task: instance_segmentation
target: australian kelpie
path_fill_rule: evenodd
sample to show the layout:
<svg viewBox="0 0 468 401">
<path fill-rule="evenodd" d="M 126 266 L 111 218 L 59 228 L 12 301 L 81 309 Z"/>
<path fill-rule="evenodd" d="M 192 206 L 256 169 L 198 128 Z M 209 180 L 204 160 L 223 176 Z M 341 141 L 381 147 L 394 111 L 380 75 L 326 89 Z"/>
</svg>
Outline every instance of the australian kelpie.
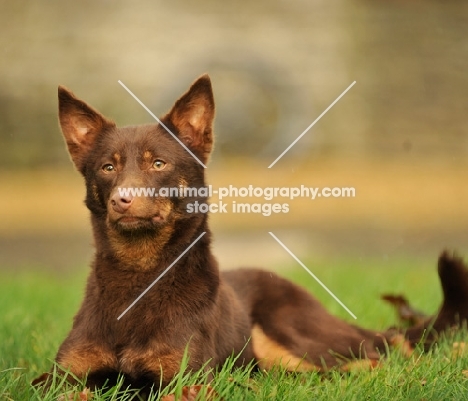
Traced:
<svg viewBox="0 0 468 401">
<path fill-rule="evenodd" d="M 209 76 L 205 75 L 197 79 L 158 124 L 119 127 L 63 87 L 59 87 L 59 116 L 61 128 L 73 162 L 86 181 L 86 205 L 90 211 L 96 251 L 83 302 L 69 334 L 58 350 L 55 362 L 78 378 L 87 377 L 88 386 L 102 386 L 105 381 L 122 373 L 133 386 L 167 384 L 179 370 L 186 346 L 189 354 L 188 370 L 196 371 L 206 364 L 207 368 L 219 366 L 231 355 L 237 355 L 237 366 L 253 361 L 263 369 L 279 364 L 290 370 L 320 371 L 335 367 L 344 368 L 353 360 L 362 359 L 373 364 L 397 338 L 412 345 L 422 340 L 432 343 L 439 332 L 468 318 L 468 273 L 460 259 L 443 252 L 439 260 L 439 273 L 444 294 L 443 305 L 437 314 L 400 334 L 393 330 L 378 332 L 354 326 L 329 314 L 322 305 L 302 288 L 270 272 L 248 269 L 220 273 L 210 247 L 211 239 L 207 213 L 188 213 L 187 205 L 195 201 L 208 202 L 205 197 L 194 194 L 164 197 L 140 197 L 122 192 L 122 188 L 204 188 L 205 182 L 204 169 L 213 147 L 214 100 Z M 143 297 L 139 296 L 159 277 L 158 281 Z"/>
</svg>

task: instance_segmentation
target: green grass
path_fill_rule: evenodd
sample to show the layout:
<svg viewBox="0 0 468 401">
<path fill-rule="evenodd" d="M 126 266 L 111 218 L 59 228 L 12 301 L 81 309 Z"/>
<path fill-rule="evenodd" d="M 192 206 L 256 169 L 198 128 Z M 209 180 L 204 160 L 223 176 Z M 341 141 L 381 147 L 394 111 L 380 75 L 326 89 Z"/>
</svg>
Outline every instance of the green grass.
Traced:
<svg viewBox="0 0 468 401">
<path fill-rule="evenodd" d="M 468 399 L 468 353 L 457 357 L 453 357 L 452 345 L 454 341 L 465 342 L 468 337 L 464 331 L 442 342 L 427 354 L 415 354 L 411 359 L 404 359 L 397 353 L 392 353 L 379 368 L 369 371 L 344 374 L 338 372 L 295 374 L 280 371 L 251 373 L 248 368 L 234 371 L 230 369 L 231 360 L 215 376 L 212 386 L 224 400 L 457 400 Z M 80 303 L 85 281 L 85 273 L 76 273 L 66 277 L 40 273 L 3 273 L 0 278 L 0 400 L 56 400 L 64 390 L 58 386 L 49 394 L 45 396 L 29 385 L 30 381 L 39 374 L 50 369 L 56 351 L 71 325 L 72 318 Z M 428 264 L 421 260 L 396 260 L 332 261 L 326 267 L 310 260 L 305 262 L 317 275 L 358 317 L 357 323 L 366 327 L 385 328 L 395 322 L 394 312 L 378 299 L 380 294 L 389 291 L 406 293 L 414 305 L 427 312 L 435 311 L 441 298 L 434 261 Z M 349 321 L 354 321 L 307 273 L 293 265 L 284 269 L 284 274 L 309 289 L 334 313 Z M 178 392 L 186 385 L 203 383 L 207 381 L 206 374 L 180 374 L 163 394 Z M 123 400 L 136 399 L 133 392 L 117 387 L 94 394 L 93 400 Z"/>
</svg>

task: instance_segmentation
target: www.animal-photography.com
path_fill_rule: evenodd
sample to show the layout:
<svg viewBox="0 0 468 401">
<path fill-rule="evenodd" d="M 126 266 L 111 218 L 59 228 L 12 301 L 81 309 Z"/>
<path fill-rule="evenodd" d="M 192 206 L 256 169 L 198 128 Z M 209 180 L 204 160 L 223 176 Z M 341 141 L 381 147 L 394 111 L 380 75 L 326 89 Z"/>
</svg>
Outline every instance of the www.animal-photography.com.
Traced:
<svg viewBox="0 0 468 401">
<path fill-rule="evenodd" d="M 1 2 L 0 146 L 0 301 L 0 400 L 149 400 L 464 400 L 468 391 L 468 193 L 467 78 L 468 6 L 461 2 L 400 3 L 279 1 L 235 2 L 86 1 L 76 2 Z"/>
</svg>

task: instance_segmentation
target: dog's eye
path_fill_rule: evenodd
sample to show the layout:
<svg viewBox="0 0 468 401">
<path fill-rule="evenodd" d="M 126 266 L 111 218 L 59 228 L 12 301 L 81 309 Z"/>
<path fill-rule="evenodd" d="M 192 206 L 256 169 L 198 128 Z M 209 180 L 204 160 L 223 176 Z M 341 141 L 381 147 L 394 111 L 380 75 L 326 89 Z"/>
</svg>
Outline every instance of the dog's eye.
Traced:
<svg viewBox="0 0 468 401">
<path fill-rule="evenodd" d="M 164 161 L 157 159 L 159 160 L 154 161 L 153 166 L 154 169 L 159 171 L 165 169 L 163 168 L 167 165 L 166 164 Z"/>
<path fill-rule="evenodd" d="M 102 170 L 107 173 L 115 171 L 115 167 L 111 164 L 110 163 L 106 164 L 102 166 Z"/>
</svg>

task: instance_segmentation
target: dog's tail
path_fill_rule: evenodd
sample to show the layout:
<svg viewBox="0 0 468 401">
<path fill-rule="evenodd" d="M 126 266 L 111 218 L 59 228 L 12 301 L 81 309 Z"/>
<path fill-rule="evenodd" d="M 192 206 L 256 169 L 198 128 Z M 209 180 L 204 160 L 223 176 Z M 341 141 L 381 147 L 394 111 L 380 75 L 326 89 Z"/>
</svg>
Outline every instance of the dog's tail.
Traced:
<svg viewBox="0 0 468 401">
<path fill-rule="evenodd" d="M 405 335 L 412 345 L 421 344 L 426 348 L 438 340 L 441 334 L 449 330 L 459 329 L 467 324 L 468 320 L 468 268 L 462 259 L 455 254 L 444 251 L 440 256 L 438 262 L 438 272 L 443 293 L 443 302 L 437 314 L 412 327 L 408 328 Z"/>
</svg>

